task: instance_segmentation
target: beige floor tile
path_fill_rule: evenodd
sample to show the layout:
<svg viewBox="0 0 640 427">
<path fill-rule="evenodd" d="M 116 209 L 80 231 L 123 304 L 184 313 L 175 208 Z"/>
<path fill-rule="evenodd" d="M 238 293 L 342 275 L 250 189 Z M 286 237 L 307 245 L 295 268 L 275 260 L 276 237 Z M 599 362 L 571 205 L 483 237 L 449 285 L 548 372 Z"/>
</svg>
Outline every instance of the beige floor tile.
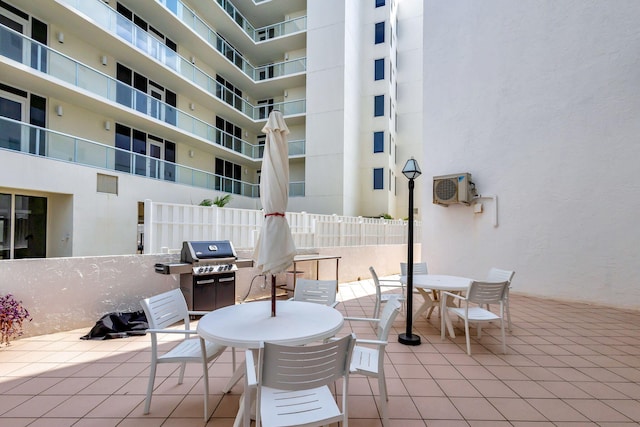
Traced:
<svg viewBox="0 0 640 427">
<path fill-rule="evenodd" d="M 397 335 L 405 332 L 405 315 L 399 315 L 390 333 L 385 366 L 389 396 L 390 427 L 589 427 L 614 427 L 640 425 L 640 325 L 640 312 L 527 297 L 511 293 L 513 331 L 507 335 L 508 353 L 502 354 L 497 327 L 484 328 L 482 338 L 478 341 L 472 328 L 472 356 L 467 356 L 464 334 L 459 328 L 457 338 L 441 340 L 439 317 L 414 319 L 414 333 L 421 337 L 421 346 L 406 346 L 397 342 Z M 233 371 L 231 348 L 210 366 L 209 421 L 203 422 L 203 385 L 200 365 L 189 365 L 183 385 L 177 385 L 177 365 L 159 365 L 150 415 L 142 415 L 149 371 L 150 345 L 148 336 L 113 340 L 79 340 L 90 328 L 21 339 L 0 350 L 0 426 L 147 427 L 232 426 L 243 389 L 241 381 L 227 394 L 221 394 Z M 377 380 L 352 375 L 349 402 L 351 427 L 381 427 Z M 362 317 L 372 314 L 374 298 L 370 280 L 351 284 L 342 284 L 339 308 L 345 314 Z M 342 328 L 344 333 L 354 330 L 359 337 L 376 337 L 373 328 L 351 323 Z M 167 335 L 162 338 L 162 347 L 172 347 L 177 337 Z M 238 363 L 244 361 L 244 351 L 236 352 Z"/>
</svg>

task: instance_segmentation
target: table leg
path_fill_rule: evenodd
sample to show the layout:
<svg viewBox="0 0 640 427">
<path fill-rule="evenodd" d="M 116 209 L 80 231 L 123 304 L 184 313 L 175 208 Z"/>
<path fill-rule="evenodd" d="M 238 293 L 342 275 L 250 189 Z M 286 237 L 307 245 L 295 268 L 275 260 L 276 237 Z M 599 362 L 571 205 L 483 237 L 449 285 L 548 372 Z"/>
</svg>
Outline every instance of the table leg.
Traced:
<svg viewBox="0 0 640 427">
<path fill-rule="evenodd" d="M 228 383 L 222 391 L 225 394 L 229 392 L 245 374 L 246 367 L 244 363 L 242 363 L 234 372 Z"/>
<path fill-rule="evenodd" d="M 416 312 L 414 315 L 417 319 L 421 314 L 428 310 L 427 319 L 429 319 L 432 313 L 434 308 L 438 305 L 439 300 L 438 295 L 435 291 L 429 291 L 420 287 L 416 287 L 418 291 L 423 298 L 424 302 Z"/>
<path fill-rule="evenodd" d="M 423 288 L 418 287 L 416 288 L 422 297 L 423 297 L 424 301 L 417 311 L 415 313 L 413 318 L 417 318 L 429 308 L 431 304 L 431 299 L 429 295 L 427 294 Z"/>
<path fill-rule="evenodd" d="M 443 300 L 442 294 L 440 294 L 440 298 L 441 332 L 441 339 L 444 339 L 446 334 L 445 327 L 449 332 L 451 338 L 455 338 L 455 334 L 453 328 L 452 322 L 448 315 L 447 307 L 454 306 L 453 301 L 449 302 L 449 299 L 446 295 Z"/>
</svg>

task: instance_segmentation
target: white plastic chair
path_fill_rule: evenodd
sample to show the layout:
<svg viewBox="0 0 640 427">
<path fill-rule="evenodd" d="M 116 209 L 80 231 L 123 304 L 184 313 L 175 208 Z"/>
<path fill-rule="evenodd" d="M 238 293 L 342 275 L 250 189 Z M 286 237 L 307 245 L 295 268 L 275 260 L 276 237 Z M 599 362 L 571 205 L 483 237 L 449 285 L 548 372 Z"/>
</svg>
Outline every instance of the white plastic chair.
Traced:
<svg viewBox="0 0 640 427">
<path fill-rule="evenodd" d="M 252 350 L 246 351 L 246 377 L 245 392 L 255 391 L 256 400 L 255 407 L 256 427 L 303 426 L 310 427 L 327 425 L 338 422 L 346 427 L 348 423 L 348 404 L 349 365 L 356 337 L 352 334 L 320 345 L 298 346 L 285 346 L 266 342 L 258 352 L 257 364 Z M 339 406 L 330 388 L 336 381 L 342 379 L 341 405 Z M 251 404 L 244 403 L 242 407 L 245 426 L 249 424 Z"/>
<path fill-rule="evenodd" d="M 427 312 L 427 319 L 430 319 L 432 312 L 433 314 L 434 309 L 439 307 L 438 293 L 431 290 L 420 287 L 415 287 L 413 291 L 420 294 L 423 298 L 425 302 L 421 307 L 418 312 L 414 313 L 417 318 L 425 309 Z M 428 274 L 427 262 L 419 262 L 413 264 L 413 275 L 422 274 Z M 407 276 L 408 272 L 408 263 L 400 263 L 401 271 L 401 276 Z"/>
<path fill-rule="evenodd" d="M 394 295 L 388 300 L 383 309 L 379 319 L 347 317 L 344 320 L 359 321 L 377 322 L 377 340 L 363 339 L 356 339 L 356 345 L 354 348 L 350 368 L 352 374 L 359 374 L 378 379 L 378 384 L 383 424 L 385 427 L 389 424 L 387 406 L 388 397 L 384 367 L 386 346 L 388 342 L 388 336 L 394 322 L 400 310 L 401 304 L 399 300 L 399 295 Z"/>
<path fill-rule="evenodd" d="M 151 364 L 144 413 L 149 414 L 156 373 L 157 365 L 163 363 L 181 363 L 178 384 L 183 384 L 186 363 L 201 363 L 203 371 L 204 391 L 204 420 L 208 420 L 208 396 L 209 392 L 208 373 L 208 363 L 223 353 L 226 347 L 206 341 L 199 337 L 189 338 L 197 332 L 190 328 L 190 315 L 203 315 L 207 312 L 195 311 L 188 311 L 186 302 L 180 288 L 141 300 L 141 304 L 146 316 L 149 327 L 146 332 L 150 334 L 151 340 Z M 164 354 L 160 354 L 158 339 L 158 334 L 182 334 L 186 338 Z M 169 325 L 184 324 L 184 329 L 169 329 Z"/>
<path fill-rule="evenodd" d="M 506 281 L 509 283 L 506 294 L 505 301 L 505 313 L 507 320 L 507 328 L 510 332 L 512 331 L 510 311 L 509 298 L 509 291 L 511 287 L 511 283 L 513 278 L 515 274 L 515 271 L 512 271 L 495 268 L 491 268 L 489 272 L 486 280 L 489 282 L 495 282 Z"/>
<path fill-rule="evenodd" d="M 400 283 L 396 281 L 386 280 L 380 280 L 373 266 L 369 266 L 369 270 L 373 280 L 376 292 L 376 300 L 373 314 L 373 318 L 379 318 L 381 307 L 384 304 L 390 299 L 394 298 L 404 302 L 404 286 Z M 383 293 L 381 288 L 399 289 L 401 293 Z"/>
<path fill-rule="evenodd" d="M 449 316 L 453 315 L 465 321 L 465 330 L 467 354 L 471 356 L 471 350 L 469 330 L 469 325 L 472 323 L 476 324 L 478 340 L 481 338 L 481 324 L 498 320 L 500 321 L 502 343 L 503 353 L 506 353 L 506 346 L 504 320 L 504 303 L 506 296 L 508 285 L 508 281 L 496 282 L 486 282 L 472 281 L 465 296 L 460 295 L 445 291 L 441 292 L 441 308 L 442 312 L 441 329 L 441 338 L 445 339 L 445 324 L 452 338 L 456 338 Z M 494 313 L 482 307 L 488 304 L 499 304 L 499 314 Z M 460 301 L 460 307 L 451 306 L 447 306 L 446 302 L 448 297 L 456 299 Z"/>
<path fill-rule="evenodd" d="M 296 284 L 293 297 L 289 300 L 310 302 L 327 305 L 331 307 L 336 307 L 339 301 L 336 301 L 338 283 L 337 285 L 337 280 L 317 280 L 300 278 L 296 280 Z"/>
</svg>

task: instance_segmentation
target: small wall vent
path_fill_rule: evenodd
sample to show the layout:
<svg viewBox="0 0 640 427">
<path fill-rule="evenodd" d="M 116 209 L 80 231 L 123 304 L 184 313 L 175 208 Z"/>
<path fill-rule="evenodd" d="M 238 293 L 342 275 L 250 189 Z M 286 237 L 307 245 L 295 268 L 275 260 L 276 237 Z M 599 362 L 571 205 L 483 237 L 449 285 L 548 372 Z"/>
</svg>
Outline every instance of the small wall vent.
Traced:
<svg viewBox="0 0 640 427">
<path fill-rule="evenodd" d="M 438 176 L 433 176 L 433 203 L 438 205 L 447 206 L 451 204 L 461 204 L 470 205 L 473 200 L 477 195 L 475 185 L 471 180 L 471 174 L 467 173 Z"/>
</svg>

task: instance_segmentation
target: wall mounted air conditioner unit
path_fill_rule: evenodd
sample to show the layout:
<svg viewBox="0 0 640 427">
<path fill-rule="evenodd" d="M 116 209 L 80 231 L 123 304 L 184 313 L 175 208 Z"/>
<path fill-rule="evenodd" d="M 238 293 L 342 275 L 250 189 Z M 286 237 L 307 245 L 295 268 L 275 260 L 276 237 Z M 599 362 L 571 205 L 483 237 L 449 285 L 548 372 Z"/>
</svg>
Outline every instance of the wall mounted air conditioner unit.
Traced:
<svg viewBox="0 0 640 427">
<path fill-rule="evenodd" d="M 471 180 L 471 173 L 460 173 L 433 177 L 433 203 L 445 206 L 452 204 L 460 204 L 470 205 L 473 200 L 477 195 L 475 185 Z"/>
</svg>

